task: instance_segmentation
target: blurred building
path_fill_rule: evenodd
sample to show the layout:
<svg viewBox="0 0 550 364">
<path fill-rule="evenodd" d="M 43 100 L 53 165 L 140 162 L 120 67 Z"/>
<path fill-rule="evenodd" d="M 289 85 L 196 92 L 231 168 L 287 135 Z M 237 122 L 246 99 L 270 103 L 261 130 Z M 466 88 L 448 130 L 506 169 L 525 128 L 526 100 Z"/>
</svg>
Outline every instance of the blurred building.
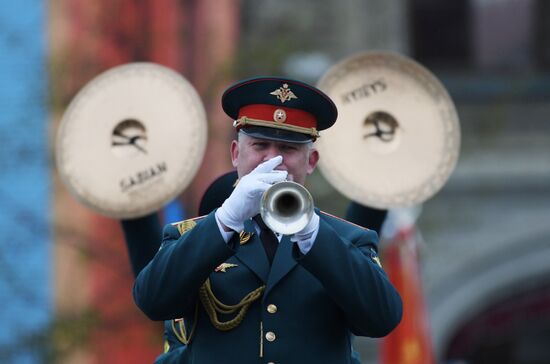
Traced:
<svg viewBox="0 0 550 364">
<path fill-rule="evenodd" d="M 446 188 L 434 199 L 426 203 L 420 225 L 427 242 L 424 253 L 425 280 L 436 348 L 441 359 L 466 359 L 465 363 L 546 363 L 550 358 L 550 350 L 546 344 L 550 338 L 550 266 L 546 263 L 550 257 L 550 230 L 548 223 L 550 199 L 550 127 L 547 120 L 550 109 L 550 87 L 548 50 L 550 41 L 548 23 L 550 10 L 548 1 L 466 1 L 447 4 L 419 0 L 412 10 L 414 35 L 412 54 L 439 74 L 457 103 L 463 134 L 462 154 L 456 171 Z"/>
<path fill-rule="evenodd" d="M 243 10 L 242 55 L 241 70 L 242 74 L 264 72 L 266 65 L 272 64 L 274 71 L 315 81 L 333 62 L 358 51 L 384 49 L 406 54 L 428 67 L 446 86 L 457 106 L 462 127 L 462 150 L 457 169 L 444 189 L 425 204 L 419 223 L 425 242 L 422 252 L 423 274 L 436 353 L 440 362 L 473 363 L 547 363 L 550 359 L 550 350 L 546 344 L 550 338 L 550 228 L 550 126 L 548 119 L 550 108 L 550 3 L 539 0 L 475 0 L 453 1 L 421 0 L 348 0 L 337 2 L 305 1 L 286 6 L 278 1 L 246 2 Z M 334 199 L 334 191 L 318 177 L 311 186 L 321 207 L 343 215 L 345 199 Z M 364 357 L 374 358 L 376 350 L 371 341 L 358 339 L 358 345 Z"/>
</svg>

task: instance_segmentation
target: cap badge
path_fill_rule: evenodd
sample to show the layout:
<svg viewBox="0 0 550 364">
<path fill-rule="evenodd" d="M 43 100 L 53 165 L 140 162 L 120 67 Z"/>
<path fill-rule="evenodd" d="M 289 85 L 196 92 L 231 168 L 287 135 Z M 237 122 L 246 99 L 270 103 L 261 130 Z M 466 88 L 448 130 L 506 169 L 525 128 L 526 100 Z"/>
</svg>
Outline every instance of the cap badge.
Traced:
<svg viewBox="0 0 550 364">
<path fill-rule="evenodd" d="M 287 83 L 286 82 L 283 86 L 277 89 L 269 94 L 274 95 L 283 103 L 286 101 L 293 99 L 297 99 L 297 97 L 290 89 Z"/>
<path fill-rule="evenodd" d="M 286 121 L 287 116 L 285 110 L 281 109 L 276 109 L 274 112 L 273 117 L 274 122 L 283 123 Z"/>
</svg>

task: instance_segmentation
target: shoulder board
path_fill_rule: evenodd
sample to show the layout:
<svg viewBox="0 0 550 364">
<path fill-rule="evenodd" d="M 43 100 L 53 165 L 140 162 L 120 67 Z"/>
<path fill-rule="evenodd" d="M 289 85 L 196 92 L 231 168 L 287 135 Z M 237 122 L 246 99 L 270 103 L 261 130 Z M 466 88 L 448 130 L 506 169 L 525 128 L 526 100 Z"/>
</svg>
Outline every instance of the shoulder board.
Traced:
<svg viewBox="0 0 550 364">
<path fill-rule="evenodd" d="M 196 223 L 201 219 L 205 217 L 207 215 L 203 216 L 202 216 L 189 219 L 177 222 L 171 223 L 172 226 L 176 227 L 181 235 L 195 227 Z"/>
<path fill-rule="evenodd" d="M 357 224 L 351 222 L 339 217 L 328 213 L 320 210 L 319 212 L 322 214 L 327 216 L 338 220 L 344 223 L 346 223 L 356 227 L 360 228 L 364 230 L 370 231 L 371 230 L 367 228 Z"/>
</svg>

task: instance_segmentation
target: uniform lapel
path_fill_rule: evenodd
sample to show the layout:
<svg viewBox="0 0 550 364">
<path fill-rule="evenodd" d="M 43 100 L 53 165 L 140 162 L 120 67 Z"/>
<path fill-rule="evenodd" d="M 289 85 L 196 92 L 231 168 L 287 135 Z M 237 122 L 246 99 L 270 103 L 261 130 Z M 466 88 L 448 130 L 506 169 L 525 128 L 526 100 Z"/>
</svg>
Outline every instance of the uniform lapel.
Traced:
<svg viewBox="0 0 550 364">
<path fill-rule="evenodd" d="M 269 272 L 269 263 L 261 241 L 255 229 L 255 227 L 251 220 L 247 220 L 244 225 L 244 231 L 247 233 L 252 233 L 250 240 L 240 246 L 238 251 L 235 256 L 238 259 L 251 270 L 265 283 L 267 280 Z"/>
<path fill-rule="evenodd" d="M 290 240 L 288 236 L 285 235 L 281 240 L 275 255 L 267 283 L 266 290 L 264 294 L 264 298 L 268 295 L 270 290 L 289 272 L 296 266 L 297 262 L 292 256 L 292 250 L 293 244 Z"/>
</svg>

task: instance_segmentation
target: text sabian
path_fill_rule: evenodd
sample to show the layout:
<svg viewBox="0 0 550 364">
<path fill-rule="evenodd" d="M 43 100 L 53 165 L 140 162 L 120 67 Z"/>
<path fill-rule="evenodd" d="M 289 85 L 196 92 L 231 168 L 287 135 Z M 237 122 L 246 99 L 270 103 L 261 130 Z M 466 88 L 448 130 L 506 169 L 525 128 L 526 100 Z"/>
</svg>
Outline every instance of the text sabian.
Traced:
<svg viewBox="0 0 550 364">
<path fill-rule="evenodd" d="M 154 165 L 143 170 L 137 172 L 129 176 L 122 178 L 119 183 L 122 192 L 128 192 L 129 190 L 139 186 L 163 174 L 167 171 L 167 166 L 165 162 L 161 162 Z"/>
</svg>

